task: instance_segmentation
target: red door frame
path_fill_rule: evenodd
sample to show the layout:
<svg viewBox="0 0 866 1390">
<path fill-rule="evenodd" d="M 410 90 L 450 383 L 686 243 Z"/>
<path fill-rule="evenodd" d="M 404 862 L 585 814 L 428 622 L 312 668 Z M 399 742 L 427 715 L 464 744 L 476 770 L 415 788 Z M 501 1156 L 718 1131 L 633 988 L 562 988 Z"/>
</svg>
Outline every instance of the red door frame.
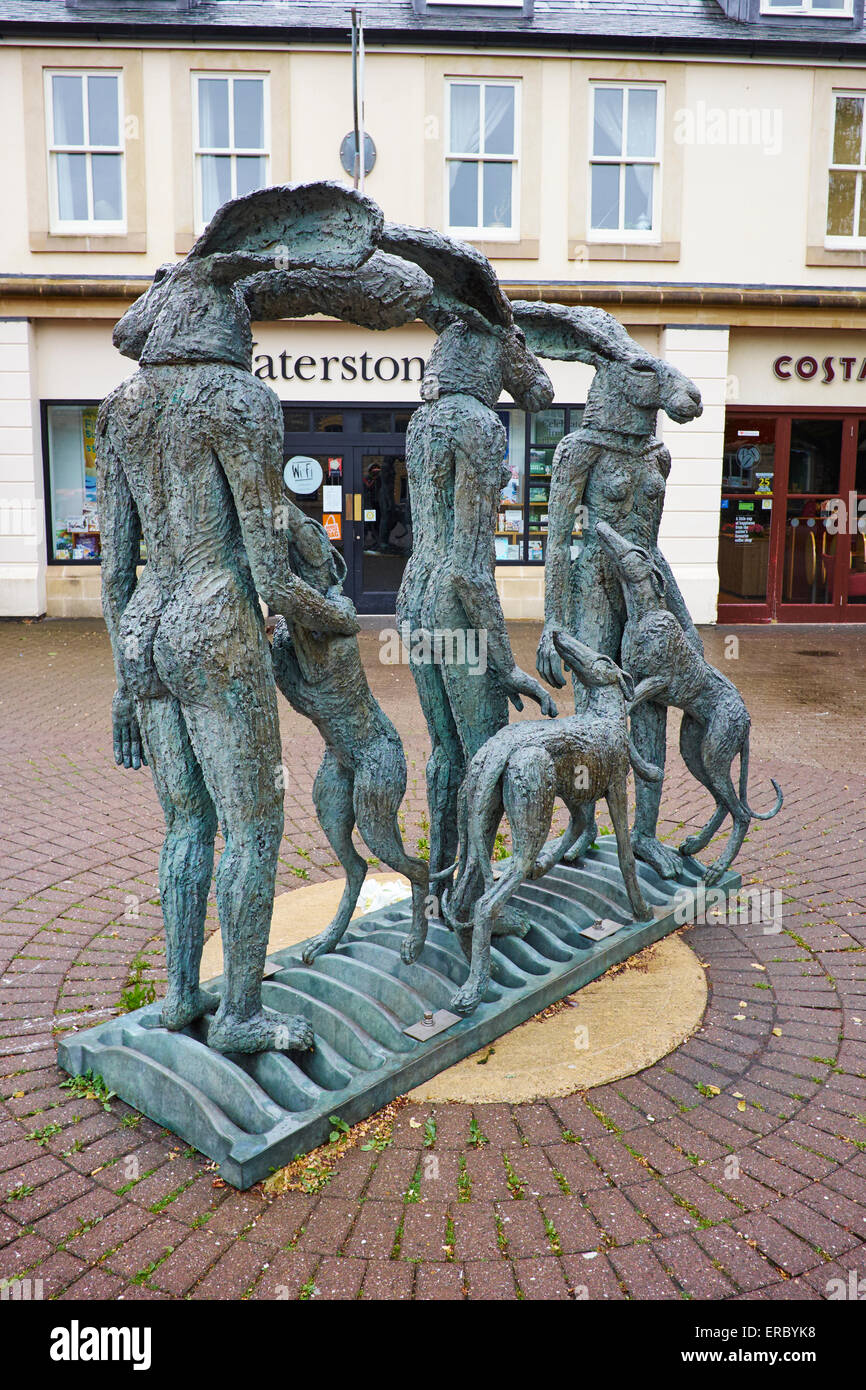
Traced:
<svg viewBox="0 0 866 1390">
<path fill-rule="evenodd" d="M 847 502 L 849 492 L 854 492 L 859 422 L 866 421 L 866 412 L 834 407 L 801 407 L 751 408 L 743 406 L 728 406 L 726 414 L 726 427 L 729 419 L 774 419 L 776 423 L 775 438 L 775 462 L 767 582 L 767 600 L 762 603 L 718 603 L 718 621 L 732 624 L 769 622 L 792 623 L 815 623 L 866 622 L 866 604 L 850 604 L 847 600 L 847 574 L 850 564 L 851 535 L 846 531 L 838 533 L 834 559 L 832 593 L 836 601 L 828 604 L 807 604 L 785 603 L 782 598 L 792 418 L 834 418 L 842 420 L 842 442 L 838 496 Z"/>
</svg>

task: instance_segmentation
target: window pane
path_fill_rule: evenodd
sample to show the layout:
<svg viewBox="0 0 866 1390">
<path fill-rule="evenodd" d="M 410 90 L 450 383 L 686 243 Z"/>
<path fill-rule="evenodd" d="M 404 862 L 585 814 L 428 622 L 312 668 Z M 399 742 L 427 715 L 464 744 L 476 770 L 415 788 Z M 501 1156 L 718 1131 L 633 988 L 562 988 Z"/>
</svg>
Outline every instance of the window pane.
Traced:
<svg viewBox="0 0 866 1390">
<path fill-rule="evenodd" d="M 266 183 L 266 159 L 262 156 L 239 156 L 236 161 L 237 187 L 235 196 L 240 196 L 264 187 Z"/>
<path fill-rule="evenodd" d="M 863 123 L 863 99 L 847 96 L 841 96 L 836 99 L 833 164 L 860 164 L 861 158 Z"/>
<path fill-rule="evenodd" d="M 449 166 L 449 222 L 451 226 L 464 227 L 478 227 L 478 162 L 458 161 L 450 161 Z"/>
<path fill-rule="evenodd" d="M 121 169 L 122 156 L 118 154 L 92 154 L 92 172 L 94 215 L 95 220 L 105 220 L 120 221 L 122 217 Z"/>
<path fill-rule="evenodd" d="M 512 184 L 513 166 L 509 163 L 496 163 L 484 163 L 483 184 L 483 226 L 490 228 L 510 228 L 512 224 Z"/>
<path fill-rule="evenodd" d="M 842 421 L 829 419 L 794 419 L 792 423 L 790 453 L 788 491 L 792 494 L 829 494 L 838 492 L 840 482 L 842 435 Z"/>
<path fill-rule="evenodd" d="M 100 76 L 88 76 L 89 141 L 91 145 L 114 146 L 119 145 L 118 110 L 118 82 L 115 76 Z"/>
<path fill-rule="evenodd" d="M 263 83 L 260 79 L 236 79 L 234 85 L 234 144 L 236 148 L 262 149 L 264 144 Z"/>
<path fill-rule="evenodd" d="M 619 199 L 620 165 L 593 165 L 592 172 L 591 224 L 593 229 L 615 229 L 619 227 Z"/>
<path fill-rule="evenodd" d="M 53 75 L 52 80 L 53 123 L 54 143 L 58 145 L 84 145 L 83 108 L 83 90 L 81 77 L 69 75 Z"/>
<path fill-rule="evenodd" d="M 656 152 L 657 106 L 657 92 L 653 90 L 639 89 L 631 89 L 629 93 L 628 108 L 627 154 L 640 157 L 654 157 Z"/>
<path fill-rule="evenodd" d="M 852 172 L 840 172 L 830 171 L 829 182 L 827 228 L 828 235 L 841 236 L 851 236 L 853 232 L 854 204 L 857 175 Z"/>
<path fill-rule="evenodd" d="M 496 86 L 488 85 L 485 90 L 485 152 L 493 154 L 514 154 L 514 132 L 515 94 L 513 86 Z"/>
<path fill-rule="evenodd" d="M 619 156 L 622 152 L 622 117 L 623 91 L 619 88 L 595 88 L 594 97 L 593 154 L 600 156 Z"/>
<path fill-rule="evenodd" d="M 58 213 L 61 221 L 88 221 L 88 213 L 86 177 L 86 154 L 59 154 L 55 157 L 57 162 L 58 198 Z"/>
<path fill-rule="evenodd" d="M 625 198 L 624 225 L 625 229 L 647 231 L 652 230 L 654 168 L 649 165 L 625 165 Z"/>
<path fill-rule="evenodd" d="M 451 95 L 451 118 L 450 133 L 451 151 L 462 153 L 479 153 L 480 109 L 480 89 L 479 85 L 461 84 L 452 84 L 450 89 Z"/>
<path fill-rule="evenodd" d="M 199 143 L 202 148 L 229 148 L 228 79 L 201 78 L 198 83 L 199 109 Z"/>
<path fill-rule="evenodd" d="M 201 175 L 202 183 L 201 190 L 202 220 L 207 223 L 219 207 L 231 198 L 231 156 L 201 156 Z"/>
<path fill-rule="evenodd" d="M 812 9 L 819 10 L 844 11 L 848 0 L 812 0 Z"/>
</svg>

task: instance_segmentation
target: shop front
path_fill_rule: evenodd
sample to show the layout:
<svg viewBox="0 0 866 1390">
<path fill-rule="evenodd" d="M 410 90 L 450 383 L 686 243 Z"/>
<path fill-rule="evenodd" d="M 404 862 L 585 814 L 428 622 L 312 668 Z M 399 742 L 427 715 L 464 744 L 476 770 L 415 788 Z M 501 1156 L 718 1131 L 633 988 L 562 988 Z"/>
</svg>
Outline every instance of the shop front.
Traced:
<svg viewBox="0 0 866 1390">
<path fill-rule="evenodd" d="M 733 399 L 727 407 L 720 501 L 718 617 L 720 622 L 866 622 L 866 345 L 853 335 L 803 335 L 786 342 L 784 336 L 756 333 L 732 337 L 730 365 L 734 395 L 754 399 L 763 394 L 764 405 L 754 406 Z"/>
<path fill-rule="evenodd" d="M 347 564 L 346 590 L 361 614 L 393 614 L 401 577 L 412 548 L 412 522 L 406 463 L 406 430 L 420 399 L 419 388 L 433 336 L 420 325 L 379 335 L 326 321 L 256 325 L 253 370 L 281 399 L 285 423 L 284 480 L 298 507 L 321 522 Z M 97 616 L 99 612 L 101 537 L 96 495 L 95 426 L 100 399 L 126 377 L 131 366 L 112 349 L 109 322 L 39 324 L 37 339 L 47 550 L 47 610 L 50 616 Z M 494 543 L 497 579 L 507 617 L 540 617 L 543 610 L 543 577 L 552 458 L 561 437 L 578 425 L 591 372 L 580 364 L 554 364 L 558 404 L 531 417 L 503 400 L 498 412 L 506 431 L 508 480 L 503 488 Z"/>
</svg>

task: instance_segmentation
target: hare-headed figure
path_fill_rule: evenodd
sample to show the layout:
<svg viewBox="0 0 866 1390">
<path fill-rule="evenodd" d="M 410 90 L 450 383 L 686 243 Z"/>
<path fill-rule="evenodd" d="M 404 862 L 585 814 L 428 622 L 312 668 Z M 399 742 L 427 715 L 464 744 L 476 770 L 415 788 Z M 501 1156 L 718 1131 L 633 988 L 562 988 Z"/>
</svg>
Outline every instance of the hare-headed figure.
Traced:
<svg viewBox="0 0 866 1390">
<path fill-rule="evenodd" d="M 543 357 L 582 361 L 596 368 L 580 427 L 560 441 L 553 462 L 545 568 L 545 626 L 537 652 L 539 674 L 556 686 L 565 684 L 553 635 L 562 629 L 619 662 L 625 612 L 620 587 L 596 535 L 597 522 L 602 519 L 650 550 L 667 579 L 667 606 L 692 647 L 700 653 L 701 642 L 670 568 L 657 544 L 671 455 L 655 434 L 658 411 L 683 424 L 701 415 L 700 391 L 681 371 L 643 349 L 612 316 L 597 308 L 516 302 L 513 310 L 532 348 Z M 635 854 L 669 879 L 683 868 L 679 856 L 656 837 L 662 782 L 643 781 L 637 784 L 637 807 L 632 838 Z M 665 710 L 648 702 L 636 710 L 632 726 L 635 745 L 649 762 L 664 768 L 666 737 Z M 569 859 L 580 858 L 596 836 L 595 820 L 589 815 L 584 834 L 570 852 Z M 573 533 L 577 516 L 582 515 L 582 540 L 574 557 Z M 574 682 L 575 706 L 580 708 L 587 698 L 582 684 Z"/>
<path fill-rule="evenodd" d="M 516 665 L 496 588 L 493 538 L 502 488 L 508 480 L 505 431 L 495 409 L 504 388 L 525 411 L 545 408 L 552 400 L 552 385 L 513 321 L 510 306 L 487 259 L 476 249 L 432 232 L 386 224 L 381 247 L 420 266 L 431 277 L 435 290 L 419 315 L 439 335 L 428 360 L 421 392 L 423 403 L 414 413 L 407 433 L 406 456 L 413 520 L 413 548 L 396 603 L 401 629 L 411 635 L 410 663 L 433 746 L 427 768 L 431 874 L 440 873 L 456 854 L 457 797 L 469 760 L 485 740 L 508 722 L 509 700 L 521 709 L 523 696 L 537 702 L 545 715 L 556 715 L 555 703 L 539 681 Z M 456 634 L 450 661 L 415 659 L 417 634 Z M 404 944 L 404 960 L 415 959 L 423 944 L 423 932 L 414 929 Z M 485 662 L 469 657 L 484 638 Z"/>
<path fill-rule="evenodd" d="M 208 1044 L 221 1051 L 308 1048 L 314 1039 L 305 1019 L 274 1014 L 262 1008 L 261 988 L 283 819 L 282 757 L 272 668 L 259 599 L 292 620 L 322 632 L 352 635 L 357 629 L 352 605 L 340 595 L 327 597 L 291 572 L 282 472 L 283 423 L 278 398 L 251 373 L 250 302 L 241 282 L 255 273 L 255 284 L 298 268 L 314 290 L 330 275 L 361 274 L 382 227 L 381 213 L 373 203 L 333 183 L 265 189 L 222 206 L 183 262 L 159 269 L 151 286 L 115 326 L 114 346 L 140 363 L 138 371 L 103 402 L 97 423 L 99 500 L 103 537 L 103 606 L 115 660 L 117 690 L 113 705 L 115 758 L 127 768 L 149 763 L 167 823 L 159 880 L 167 946 L 168 989 L 161 1013 L 162 1026 L 179 1030 L 216 1009 L 207 1031 Z M 217 823 L 226 839 L 215 882 L 225 959 L 225 987 L 221 1000 L 201 990 L 198 978 Z M 147 564 L 137 581 L 140 538 L 147 544 Z"/>
</svg>

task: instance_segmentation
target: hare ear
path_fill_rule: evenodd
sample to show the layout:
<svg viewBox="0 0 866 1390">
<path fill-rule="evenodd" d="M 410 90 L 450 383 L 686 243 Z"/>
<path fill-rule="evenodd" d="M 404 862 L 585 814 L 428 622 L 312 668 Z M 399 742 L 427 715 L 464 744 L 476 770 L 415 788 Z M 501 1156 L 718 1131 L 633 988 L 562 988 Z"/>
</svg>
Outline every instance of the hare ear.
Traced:
<svg viewBox="0 0 866 1390">
<path fill-rule="evenodd" d="M 512 307 L 515 322 L 525 333 L 529 348 L 539 356 L 557 360 L 580 361 L 597 366 L 603 361 L 629 361 L 646 358 L 646 354 L 613 316 L 592 306 L 568 306 L 540 302 L 514 301 Z"/>
<path fill-rule="evenodd" d="M 468 317 L 476 327 L 489 330 L 491 325 L 507 329 L 512 323 L 511 306 L 488 259 L 477 248 L 448 238 L 430 229 L 420 229 L 387 223 L 379 240 L 381 248 L 393 255 L 416 263 L 433 279 L 435 290 L 423 317 L 436 332 L 442 332 L 449 322 Z"/>
<path fill-rule="evenodd" d="M 255 269 L 317 268 L 327 270 L 352 270 L 370 257 L 383 228 L 383 213 L 373 201 L 332 181 L 279 186 L 258 190 L 221 206 L 189 252 L 188 261 L 218 256 L 221 278 L 239 278 L 231 274 L 234 263 L 240 275 L 249 275 Z"/>
</svg>

